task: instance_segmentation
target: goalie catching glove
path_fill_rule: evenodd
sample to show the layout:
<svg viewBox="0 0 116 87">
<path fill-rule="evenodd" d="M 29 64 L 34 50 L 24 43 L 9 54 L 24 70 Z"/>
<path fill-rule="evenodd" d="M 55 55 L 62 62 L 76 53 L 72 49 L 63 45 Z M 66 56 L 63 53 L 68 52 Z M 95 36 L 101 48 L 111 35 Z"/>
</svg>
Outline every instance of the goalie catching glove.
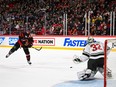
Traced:
<svg viewBox="0 0 116 87">
<path fill-rule="evenodd" d="M 74 57 L 73 62 L 77 64 L 81 62 L 82 62 L 79 58 L 78 56 L 74 55 L 73 59 Z"/>
</svg>

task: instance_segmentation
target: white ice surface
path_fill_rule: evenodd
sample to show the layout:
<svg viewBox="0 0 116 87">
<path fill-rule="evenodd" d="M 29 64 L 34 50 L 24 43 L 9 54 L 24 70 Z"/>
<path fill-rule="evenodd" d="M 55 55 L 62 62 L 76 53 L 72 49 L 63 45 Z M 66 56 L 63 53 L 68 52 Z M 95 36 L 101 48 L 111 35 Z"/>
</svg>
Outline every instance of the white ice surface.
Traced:
<svg viewBox="0 0 116 87">
<path fill-rule="evenodd" d="M 94 77 L 96 78 L 95 80 L 87 81 L 79 81 L 77 77 L 77 72 L 81 71 L 86 68 L 86 62 L 78 64 L 74 64 L 72 61 L 73 59 L 73 55 L 78 54 L 76 55 L 81 55 L 81 51 L 77 51 L 59 50 L 46 50 L 42 49 L 41 51 L 36 51 L 36 50 L 31 48 L 30 51 L 31 55 L 31 59 L 32 65 L 30 65 L 27 63 L 25 55 L 22 49 L 20 49 L 14 53 L 8 58 L 5 58 L 5 56 L 8 52 L 11 49 L 7 48 L 0 48 L 0 87 L 103 87 L 103 78 L 101 74 L 97 73 L 98 74 Z M 109 81 L 111 87 L 115 87 L 116 83 L 116 68 L 115 70 L 116 64 L 116 57 L 115 59 L 116 54 L 115 53 L 111 53 L 109 60 L 109 66 L 113 71 L 113 79 L 110 80 L 112 81 Z M 113 82 L 114 84 L 111 83 Z M 71 67 L 73 68 L 70 68 Z"/>
</svg>

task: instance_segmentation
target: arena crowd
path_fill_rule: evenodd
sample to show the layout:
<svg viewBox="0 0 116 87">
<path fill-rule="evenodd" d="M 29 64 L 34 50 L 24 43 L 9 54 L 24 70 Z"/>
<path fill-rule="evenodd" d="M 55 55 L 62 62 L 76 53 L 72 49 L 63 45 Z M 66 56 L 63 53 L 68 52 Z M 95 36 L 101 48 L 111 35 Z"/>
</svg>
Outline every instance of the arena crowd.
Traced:
<svg viewBox="0 0 116 87">
<path fill-rule="evenodd" d="M 18 35 L 20 31 L 30 30 L 34 35 L 63 35 L 64 30 L 63 23 L 64 19 L 63 14 L 66 13 L 67 15 L 67 35 L 85 35 L 86 31 L 85 30 L 85 20 L 87 20 L 87 23 L 90 23 L 90 34 L 93 35 L 110 35 L 110 33 L 111 23 L 110 25 L 111 17 L 110 19 L 111 12 L 116 12 L 116 1 L 114 0 L 0 0 L 0 35 Z M 90 21 L 88 21 L 86 13 L 87 13 L 90 12 Z"/>
</svg>

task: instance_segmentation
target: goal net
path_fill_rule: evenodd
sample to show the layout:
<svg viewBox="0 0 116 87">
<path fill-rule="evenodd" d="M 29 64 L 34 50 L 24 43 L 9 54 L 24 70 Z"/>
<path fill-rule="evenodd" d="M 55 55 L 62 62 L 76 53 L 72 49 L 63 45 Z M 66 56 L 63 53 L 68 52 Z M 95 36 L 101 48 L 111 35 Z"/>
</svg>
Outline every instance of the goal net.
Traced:
<svg viewBox="0 0 116 87">
<path fill-rule="evenodd" d="M 115 87 L 116 85 L 116 57 L 115 59 L 116 55 L 116 39 L 108 39 L 106 40 L 105 40 L 104 44 L 105 48 L 104 46 L 104 53 L 105 51 L 104 56 L 104 87 Z M 107 66 L 112 72 L 112 78 L 108 78 L 107 75 Z M 111 49 L 111 50 L 109 54 L 107 54 L 107 49 L 108 45 Z"/>
</svg>

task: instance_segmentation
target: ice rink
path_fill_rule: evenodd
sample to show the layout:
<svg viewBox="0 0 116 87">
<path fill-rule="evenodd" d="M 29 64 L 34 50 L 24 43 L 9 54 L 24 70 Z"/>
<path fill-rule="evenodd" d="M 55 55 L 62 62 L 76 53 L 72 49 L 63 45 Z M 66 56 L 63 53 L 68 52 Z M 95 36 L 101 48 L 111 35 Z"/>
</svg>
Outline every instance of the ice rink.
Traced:
<svg viewBox="0 0 116 87">
<path fill-rule="evenodd" d="M 77 77 L 77 72 L 81 71 L 86 68 L 86 62 L 78 64 L 74 64 L 72 61 L 75 54 L 77 55 L 81 55 L 82 52 L 81 51 L 71 50 L 50 50 L 42 49 L 41 51 L 37 51 L 34 49 L 30 48 L 31 58 L 32 65 L 30 65 L 27 63 L 25 55 L 22 49 L 20 49 L 14 53 L 8 58 L 5 58 L 5 55 L 9 52 L 10 48 L 0 48 L 0 87 L 103 87 L 103 76 L 99 73 L 96 74 L 94 80 L 84 81 L 79 81 Z M 108 65 L 110 69 L 111 69 L 113 74 L 113 78 L 108 80 L 108 87 L 115 87 L 116 85 L 116 52 L 111 52 L 110 56 L 109 54 Z M 71 67 L 73 68 L 70 68 Z"/>
</svg>

